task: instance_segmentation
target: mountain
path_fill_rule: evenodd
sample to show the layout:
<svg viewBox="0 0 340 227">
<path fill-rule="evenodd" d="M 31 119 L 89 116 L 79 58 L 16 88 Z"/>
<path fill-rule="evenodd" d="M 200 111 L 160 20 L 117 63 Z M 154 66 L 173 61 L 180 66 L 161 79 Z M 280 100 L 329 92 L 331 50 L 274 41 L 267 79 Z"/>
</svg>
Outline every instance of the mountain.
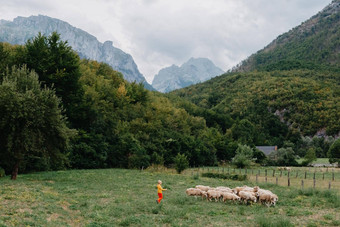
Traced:
<svg viewBox="0 0 340 227">
<path fill-rule="evenodd" d="M 81 58 L 86 58 L 109 64 L 114 69 L 122 73 L 125 79 L 131 82 L 135 81 L 139 83 L 143 83 L 148 90 L 153 90 L 150 84 L 147 83 L 143 75 L 139 71 L 133 59 L 130 55 L 115 47 L 111 41 L 107 41 L 101 44 L 97 39 L 97 38 L 82 30 L 72 26 L 68 23 L 61 20 L 46 16 L 38 15 L 39 16 L 22 17 L 18 17 L 13 20 L 13 22 L 4 20 L 0 20 L 0 42 L 7 42 L 13 44 L 24 44 L 27 40 L 36 36 L 40 32 L 45 35 L 49 35 L 56 30 L 60 35 L 62 40 L 67 41 L 70 46 L 77 52 Z"/>
<path fill-rule="evenodd" d="M 305 22 L 280 36 L 263 49 L 252 55 L 236 67 L 230 72 L 202 83 L 172 92 L 171 95 L 177 95 L 199 106 L 220 114 L 230 115 L 237 122 L 225 132 L 234 139 L 244 136 L 244 141 L 270 145 L 282 143 L 283 140 L 288 140 L 298 144 L 301 136 L 316 136 L 325 138 L 332 136 L 336 138 L 340 137 L 340 25 L 340 0 L 335 0 L 320 12 Z M 244 126 L 240 129 L 242 121 Z"/>
<path fill-rule="evenodd" d="M 209 59 L 205 58 L 191 58 L 179 67 L 175 65 L 161 69 L 157 75 L 156 74 L 151 85 L 157 90 L 161 92 L 169 92 L 173 90 L 182 88 L 187 86 L 205 81 L 215 76 L 221 75 L 223 72 L 220 68 L 216 67 Z"/>
<path fill-rule="evenodd" d="M 231 71 L 237 72 L 248 72 L 254 70 L 275 70 L 298 69 L 326 69 L 338 71 L 340 66 L 340 43 L 339 39 L 340 35 L 340 0 L 334 0 L 334 1 L 313 17 L 287 32 L 279 36 L 263 49 L 252 55 L 247 59 L 242 62 Z"/>
</svg>

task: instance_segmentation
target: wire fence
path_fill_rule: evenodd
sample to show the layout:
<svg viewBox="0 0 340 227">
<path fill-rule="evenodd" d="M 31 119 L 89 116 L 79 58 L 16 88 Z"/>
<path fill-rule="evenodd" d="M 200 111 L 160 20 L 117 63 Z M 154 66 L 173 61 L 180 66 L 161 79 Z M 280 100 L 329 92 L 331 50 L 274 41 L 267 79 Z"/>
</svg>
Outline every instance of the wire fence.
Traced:
<svg viewBox="0 0 340 227">
<path fill-rule="evenodd" d="M 283 186 L 305 188 L 332 189 L 336 189 L 340 190 L 340 168 L 325 168 L 315 167 L 311 168 L 301 167 L 267 167 L 269 168 L 240 169 L 228 167 L 196 167 L 188 169 L 182 173 L 186 175 L 199 176 L 203 173 L 211 172 L 213 173 L 245 175 L 247 176 L 248 180 L 254 183 L 269 183 Z"/>
</svg>

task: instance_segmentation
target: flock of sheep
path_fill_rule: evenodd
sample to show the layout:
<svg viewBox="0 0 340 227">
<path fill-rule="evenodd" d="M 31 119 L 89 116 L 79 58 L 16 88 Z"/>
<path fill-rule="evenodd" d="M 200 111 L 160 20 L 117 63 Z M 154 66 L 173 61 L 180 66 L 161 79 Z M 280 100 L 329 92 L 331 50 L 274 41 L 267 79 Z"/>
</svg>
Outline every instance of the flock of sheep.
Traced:
<svg viewBox="0 0 340 227">
<path fill-rule="evenodd" d="M 245 203 L 251 202 L 255 203 L 257 202 L 271 206 L 271 205 L 275 206 L 278 199 L 277 195 L 268 190 L 262 189 L 257 186 L 253 187 L 244 186 L 242 187 L 236 187 L 232 189 L 228 187 L 224 187 L 222 186 L 214 188 L 208 186 L 198 185 L 194 188 L 188 188 L 185 193 L 190 196 L 195 196 L 196 198 L 199 196 L 208 200 L 212 202 L 213 198 L 216 202 L 221 200 L 224 202 L 228 200 L 235 201 L 242 201 Z"/>
</svg>

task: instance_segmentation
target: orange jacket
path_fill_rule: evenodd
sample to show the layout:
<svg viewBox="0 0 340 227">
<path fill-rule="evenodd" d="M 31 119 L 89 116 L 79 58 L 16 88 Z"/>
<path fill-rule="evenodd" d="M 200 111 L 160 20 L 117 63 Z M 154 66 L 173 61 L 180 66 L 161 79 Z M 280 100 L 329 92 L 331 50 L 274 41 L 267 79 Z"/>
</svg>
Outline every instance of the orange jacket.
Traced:
<svg viewBox="0 0 340 227">
<path fill-rule="evenodd" d="M 166 190 L 162 188 L 160 184 L 157 184 L 157 193 L 162 193 L 163 190 Z"/>
</svg>

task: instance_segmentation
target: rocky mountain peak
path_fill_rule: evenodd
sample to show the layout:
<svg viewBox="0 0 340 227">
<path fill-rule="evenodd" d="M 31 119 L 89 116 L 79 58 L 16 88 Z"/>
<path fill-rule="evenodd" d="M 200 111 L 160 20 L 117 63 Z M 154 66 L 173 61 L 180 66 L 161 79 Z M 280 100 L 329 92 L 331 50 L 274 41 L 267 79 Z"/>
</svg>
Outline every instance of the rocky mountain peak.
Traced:
<svg viewBox="0 0 340 227">
<path fill-rule="evenodd" d="M 161 69 L 157 75 L 155 75 L 152 85 L 154 88 L 161 92 L 169 92 L 173 90 L 178 89 L 185 87 L 201 82 L 205 81 L 215 76 L 221 75 L 223 72 L 220 68 L 216 67 L 209 59 L 205 58 L 190 58 L 187 62 L 183 63 L 180 67 L 175 65 Z"/>
<path fill-rule="evenodd" d="M 108 41 L 101 43 L 92 35 L 61 20 L 41 15 L 37 16 L 23 17 L 17 17 L 12 21 L 14 22 L 2 20 L 0 24 L 0 42 L 7 42 L 13 44 L 24 44 L 29 39 L 33 38 L 40 32 L 45 35 L 49 35 L 55 31 L 59 33 L 62 40 L 67 41 L 70 46 L 76 51 L 77 51 L 80 57 L 107 63 L 116 70 L 122 73 L 125 79 L 131 82 L 135 81 L 139 83 L 143 83 L 147 89 L 153 90 L 151 86 L 146 81 L 143 75 L 139 72 L 138 68 L 133 59 L 130 55 L 113 46 L 113 41 Z"/>
</svg>

